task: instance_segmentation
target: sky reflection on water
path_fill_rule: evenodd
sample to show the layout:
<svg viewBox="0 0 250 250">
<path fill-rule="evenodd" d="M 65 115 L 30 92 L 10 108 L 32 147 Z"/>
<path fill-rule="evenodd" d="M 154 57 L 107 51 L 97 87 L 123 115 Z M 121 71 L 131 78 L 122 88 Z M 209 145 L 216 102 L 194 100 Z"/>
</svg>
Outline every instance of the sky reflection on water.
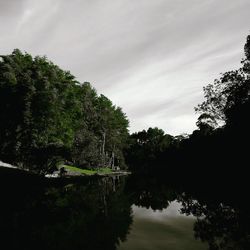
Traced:
<svg viewBox="0 0 250 250">
<path fill-rule="evenodd" d="M 129 234 L 126 242 L 122 243 L 118 249 L 120 250 L 135 249 L 146 250 L 169 249 L 173 250 L 188 249 L 192 250 L 198 249 L 200 250 L 207 249 L 207 245 L 198 240 L 194 238 L 193 230 L 193 226 L 195 221 L 195 217 L 191 215 L 187 216 L 180 213 L 181 204 L 176 201 L 171 202 L 168 208 L 161 211 L 159 210 L 148 209 L 144 207 L 132 206 L 133 212 L 133 223 Z"/>
</svg>

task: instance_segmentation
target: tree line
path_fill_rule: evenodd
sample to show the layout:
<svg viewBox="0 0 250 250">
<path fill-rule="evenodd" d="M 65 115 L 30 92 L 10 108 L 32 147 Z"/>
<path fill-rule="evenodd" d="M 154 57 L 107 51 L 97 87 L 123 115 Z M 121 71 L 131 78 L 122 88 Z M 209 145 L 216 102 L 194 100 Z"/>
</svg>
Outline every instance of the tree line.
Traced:
<svg viewBox="0 0 250 250">
<path fill-rule="evenodd" d="M 44 57 L 37 56 L 33 58 L 29 53 L 23 53 L 17 49 L 9 55 L 0 55 L 0 159 L 7 162 L 44 174 L 53 170 L 60 161 L 69 162 L 77 166 L 85 168 L 101 167 L 118 165 L 122 168 L 129 166 L 130 171 L 149 173 L 160 172 L 177 173 L 182 172 L 184 176 L 198 174 L 202 171 L 208 176 L 212 177 L 220 173 L 235 174 L 227 166 L 232 163 L 240 167 L 238 173 L 244 173 L 248 160 L 250 91 L 250 34 L 244 47 L 245 57 L 241 60 L 241 68 L 221 74 L 220 78 L 204 88 L 204 101 L 194 109 L 200 115 L 196 123 L 198 128 L 189 135 L 172 136 L 157 128 L 152 128 L 128 135 L 128 129 L 129 121 L 120 107 L 116 107 L 105 95 L 98 95 L 95 89 L 87 82 L 81 83 L 68 71 L 64 71 Z"/>
<path fill-rule="evenodd" d="M 87 82 L 81 83 L 69 72 L 61 69 L 46 58 L 38 56 L 34 57 L 27 53 L 23 53 L 16 48 L 11 55 L 0 55 L 0 159 L 9 163 L 35 171 L 42 174 L 52 171 L 60 161 L 69 162 L 81 167 L 101 167 L 118 165 L 125 168 L 123 152 L 128 135 L 128 119 L 120 107 L 116 107 L 105 95 L 98 95 L 95 89 Z"/>
<path fill-rule="evenodd" d="M 130 136 L 130 148 L 126 151 L 128 164 L 134 172 L 146 172 L 150 173 L 161 172 L 173 173 L 182 175 L 184 180 L 186 176 L 202 176 L 211 182 L 215 177 L 230 176 L 235 178 L 240 175 L 241 177 L 246 176 L 248 158 L 250 121 L 249 117 L 250 105 L 250 36 L 249 34 L 244 47 L 245 57 L 241 60 L 241 68 L 221 74 L 220 78 L 215 80 L 214 83 L 207 85 L 204 89 L 204 101 L 195 108 L 195 111 L 200 114 L 196 124 L 198 128 L 189 135 L 173 136 L 166 134 L 160 128 L 149 128 L 148 130 L 135 133 Z M 234 168 L 230 168 L 231 164 Z"/>
</svg>

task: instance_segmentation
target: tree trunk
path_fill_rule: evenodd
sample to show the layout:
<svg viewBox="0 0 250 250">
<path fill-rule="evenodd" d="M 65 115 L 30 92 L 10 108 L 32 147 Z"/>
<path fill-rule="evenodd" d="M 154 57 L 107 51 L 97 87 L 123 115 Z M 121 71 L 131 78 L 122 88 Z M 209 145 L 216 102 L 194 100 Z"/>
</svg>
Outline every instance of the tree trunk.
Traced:
<svg viewBox="0 0 250 250">
<path fill-rule="evenodd" d="M 103 137 L 102 152 L 102 161 L 103 167 L 106 166 L 106 161 L 105 163 L 106 159 L 105 154 L 105 150 L 106 136 L 106 132 L 103 132 Z"/>
</svg>

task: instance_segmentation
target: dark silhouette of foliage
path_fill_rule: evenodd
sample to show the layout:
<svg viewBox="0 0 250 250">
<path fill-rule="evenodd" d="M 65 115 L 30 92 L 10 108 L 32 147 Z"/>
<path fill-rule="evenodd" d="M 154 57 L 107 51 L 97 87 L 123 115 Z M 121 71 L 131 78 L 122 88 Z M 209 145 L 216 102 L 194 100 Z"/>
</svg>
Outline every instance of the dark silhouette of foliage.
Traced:
<svg viewBox="0 0 250 250">
<path fill-rule="evenodd" d="M 249 131 L 250 123 L 249 115 L 250 107 L 250 34 L 244 47 L 245 53 L 245 57 L 242 61 L 242 66 L 240 69 L 227 72 L 221 75 L 220 79 L 216 80 L 204 88 L 204 92 L 205 100 L 194 109 L 200 113 L 197 123 L 198 129 L 194 131 L 191 135 L 184 137 L 171 137 L 171 142 L 162 148 L 161 142 L 157 142 L 154 147 L 154 138 L 147 137 L 148 133 L 144 131 L 131 135 L 131 146 L 127 157 L 131 170 L 136 171 L 147 171 L 154 175 L 170 174 L 182 182 L 195 181 L 209 184 L 212 179 L 214 183 L 223 183 L 228 185 L 238 178 L 244 183 L 247 179 L 248 161 L 248 144 L 250 140 L 250 135 Z M 205 178 L 200 178 L 203 174 Z M 230 168 L 231 164 L 234 168 Z"/>
<path fill-rule="evenodd" d="M 195 216 L 197 219 L 194 225 L 194 237 L 203 241 L 203 242 L 207 242 L 209 246 L 209 250 L 220 250 L 238 249 L 245 250 L 249 249 L 250 241 L 249 237 L 250 225 L 249 205 L 244 200 L 244 206 L 240 203 L 234 201 L 233 197 L 230 197 L 230 203 L 224 201 L 213 195 L 213 200 L 205 198 L 204 193 L 202 199 L 194 196 L 190 193 L 182 193 L 178 198 L 182 205 L 182 213 Z M 209 191 L 207 191 L 208 195 Z"/>
<path fill-rule="evenodd" d="M 179 183 L 170 175 L 153 176 L 152 174 L 144 175 L 132 175 L 126 178 L 122 177 L 111 177 L 107 178 L 93 177 L 83 177 L 79 180 L 55 179 L 45 179 L 26 171 L 0 168 L 0 193 L 1 197 L 0 218 L 1 222 L 0 227 L 2 244 L 7 243 L 8 249 L 70 249 L 117 249 L 119 243 L 126 240 L 131 225 L 133 220 L 132 205 L 159 210 L 166 209 L 173 202 L 178 201 L 181 206 L 181 213 L 195 217 L 193 232 L 197 240 L 201 240 L 209 245 L 209 250 L 249 249 L 250 217 L 248 198 L 249 187 L 242 188 L 242 185 L 226 186 L 221 183 L 217 186 L 212 179 L 209 186 L 200 175 L 200 182 L 195 180 Z M 182 234 L 187 230 L 183 227 Z"/>
<path fill-rule="evenodd" d="M 1 180 L 0 184 L 1 188 L 2 205 L 0 209 L 1 231 L 1 240 L 4 245 L 5 242 L 8 249 L 39 249 L 43 250 L 70 249 L 74 250 L 83 249 L 98 249 L 115 250 L 121 242 L 126 240 L 130 224 L 132 223 L 132 215 L 131 204 L 127 196 L 123 193 L 124 185 L 124 180 L 115 180 L 112 178 L 81 179 L 81 183 L 71 183 L 66 185 L 62 183 L 46 183 L 45 180 L 39 182 L 32 179 L 20 175 L 18 176 L 19 182 L 12 182 L 13 178 L 13 173 L 9 176 L 0 174 Z M 25 182 L 18 188 L 20 181 Z M 7 192 L 3 187 L 8 188 Z"/>
<path fill-rule="evenodd" d="M 173 144 L 174 139 L 171 135 L 165 134 L 163 130 L 156 128 L 150 128 L 146 131 L 144 130 L 140 132 L 132 134 L 130 137 L 130 146 L 126 152 L 126 159 L 127 163 L 130 167 L 131 170 L 136 171 L 146 172 L 151 171 L 150 169 L 153 164 L 157 165 L 157 161 L 162 153 Z"/>
</svg>

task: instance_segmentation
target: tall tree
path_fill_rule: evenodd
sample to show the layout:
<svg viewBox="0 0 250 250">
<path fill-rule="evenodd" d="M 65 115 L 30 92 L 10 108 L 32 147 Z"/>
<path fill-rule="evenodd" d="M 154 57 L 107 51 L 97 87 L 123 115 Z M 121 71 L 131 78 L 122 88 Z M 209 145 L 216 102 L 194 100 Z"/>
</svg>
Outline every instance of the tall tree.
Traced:
<svg viewBox="0 0 250 250">
<path fill-rule="evenodd" d="M 245 57 L 242 61 L 242 66 L 240 69 L 227 72 L 222 74 L 220 78 L 215 80 L 213 84 L 209 84 L 208 86 L 204 87 L 204 91 L 205 101 L 200 104 L 195 108 L 196 112 L 201 113 L 197 125 L 200 127 L 206 124 L 210 126 L 215 128 L 226 124 L 232 122 L 232 111 L 237 107 L 242 106 L 249 102 L 250 84 L 250 34 L 247 38 L 247 41 L 244 48 L 245 52 Z"/>
<path fill-rule="evenodd" d="M 122 150 L 125 144 L 125 139 L 128 134 L 127 129 L 128 125 L 128 121 L 124 113 L 120 109 L 115 107 L 110 100 L 102 95 L 98 96 L 96 92 L 89 83 L 80 83 L 76 81 L 74 76 L 68 71 L 64 71 L 44 57 L 33 57 L 27 53 L 23 53 L 19 50 L 14 50 L 11 55 L 1 56 L 0 65 L 0 156 L 2 160 L 32 169 L 44 173 L 55 166 L 56 162 L 66 158 L 80 165 L 96 166 L 100 165 L 100 146 L 102 143 L 106 155 L 112 153 L 112 148 L 116 148 L 122 156 Z M 102 139 L 105 133 L 105 141 Z"/>
</svg>

